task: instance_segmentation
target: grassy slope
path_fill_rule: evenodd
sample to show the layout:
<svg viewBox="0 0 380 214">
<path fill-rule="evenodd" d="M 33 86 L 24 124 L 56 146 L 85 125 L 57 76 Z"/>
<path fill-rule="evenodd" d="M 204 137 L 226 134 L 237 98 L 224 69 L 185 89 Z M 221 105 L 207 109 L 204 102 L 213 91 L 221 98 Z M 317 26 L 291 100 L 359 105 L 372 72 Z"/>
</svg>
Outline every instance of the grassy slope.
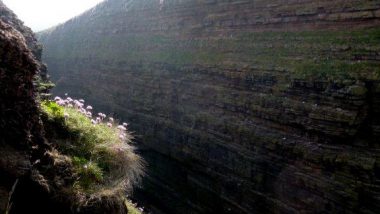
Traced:
<svg viewBox="0 0 380 214">
<path fill-rule="evenodd" d="M 128 145 L 132 138 L 128 133 L 124 141 L 119 138 L 120 132 L 115 126 L 109 127 L 104 123 L 96 125 L 92 124 L 91 120 L 73 108 L 60 106 L 53 102 L 42 102 L 43 117 L 47 130 L 47 136 L 56 148 L 57 156 L 63 156 L 71 162 L 73 166 L 73 171 L 76 176 L 74 186 L 75 192 L 93 197 L 117 194 L 123 195 L 126 188 L 130 188 L 132 184 L 137 182 L 142 172 L 142 163 L 139 157 L 133 151 L 133 147 Z"/>
</svg>

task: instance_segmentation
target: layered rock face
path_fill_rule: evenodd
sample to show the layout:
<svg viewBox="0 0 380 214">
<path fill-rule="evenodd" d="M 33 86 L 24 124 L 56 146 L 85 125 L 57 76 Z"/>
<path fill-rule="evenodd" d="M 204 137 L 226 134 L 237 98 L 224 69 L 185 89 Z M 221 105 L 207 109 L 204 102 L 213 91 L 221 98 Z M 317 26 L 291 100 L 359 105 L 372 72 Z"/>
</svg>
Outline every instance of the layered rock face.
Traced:
<svg viewBox="0 0 380 214">
<path fill-rule="evenodd" d="M 55 28 L 41 33 L 40 38 L 46 49 L 44 59 L 51 69 L 52 78 L 58 84 L 54 93 L 61 94 L 67 92 L 78 97 L 84 97 L 99 108 L 110 111 L 131 122 L 150 167 L 142 192 L 144 199 L 170 213 L 376 213 L 380 208 L 380 152 L 379 148 L 380 120 L 380 1 L 356 0 L 319 1 L 311 0 L 255 0 L 210 0 L 206 1 L 172 0 L 159 1 L 147 0 L 108 0 L 83 15 Z"/>
</svg>

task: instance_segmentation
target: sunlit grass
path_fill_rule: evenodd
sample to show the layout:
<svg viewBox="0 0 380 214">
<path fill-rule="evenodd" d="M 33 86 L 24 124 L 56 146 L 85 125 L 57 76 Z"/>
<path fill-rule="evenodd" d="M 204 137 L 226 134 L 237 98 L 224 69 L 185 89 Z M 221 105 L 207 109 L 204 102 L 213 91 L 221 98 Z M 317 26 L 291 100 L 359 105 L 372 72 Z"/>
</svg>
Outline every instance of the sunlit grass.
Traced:
<svg viewBox="0 0 380 214">
<path fill-rule="evenodd" d="M 60 156 L 64 156 L 71 162 L 75 178 L 72 190 L 84 196 L 83 198 L 91 198 L 117 194 L 123 195 L 125 191 L 138 181 L 143 172 L 143 163 L 139 156 L 134 153 L 134 148 L 130 145 L 132 137 L 126 130 L 124 126 L 116 124 L 113 119 L 104 117 L 92 119 L 90 111 L 93 107 L 86 109 L 82 106 L 78 106 L 79 101 L 56 100 L 58 101 L 46 101 L 42 102 L 41 107 L 43 113 L 42 117 L 49 136 L 55 136 L 50 139 Z"/>
<path fill-rule="evenodd" d="M 137 208 L 136 207 L 133 203 L 127 200 L 125 200 L 125 206 L 126 206 L 128 210 L 128 214 L 142 214 L 142 211 L 141 211 Z"/>
</svg>

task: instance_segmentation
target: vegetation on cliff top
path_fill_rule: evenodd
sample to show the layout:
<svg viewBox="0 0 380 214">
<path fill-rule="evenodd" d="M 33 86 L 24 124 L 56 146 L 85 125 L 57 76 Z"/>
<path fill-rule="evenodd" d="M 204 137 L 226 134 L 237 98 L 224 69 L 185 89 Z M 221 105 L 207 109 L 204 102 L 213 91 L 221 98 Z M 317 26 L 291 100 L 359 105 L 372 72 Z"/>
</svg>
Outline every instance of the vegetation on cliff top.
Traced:
<svg viewBox="0 0 380 214">
<path fill-rule="evenodd" d="M 172 35 L 152 34 L 133 35 L 111 34 L 104 37 L 88 35 L 89 31 L 76 32 L 76 36 L 60 34 L 63 38 L 58 44 L 53 40 L 46 40 L 50 34 L 41 35 L 42 42 L 46 42 L 46 53 L 47 61 L 53 60 L 65 62 L 70 59 L 81 59 L 91 53 L 91 57 L 101 61 L 114 62 L 126 62 L 131 63 L 135 62 L 156 63 L 164 62 L 173 65 L 181 66 L 188 65 L 203 65 L 207 66 L 220 65 L 233 68 L 249 66 L 265 70 L 272 69 L 285 71 L 295 78 L 306 79 L 337 79 L 341 80 L 350 79 L 358 80 L 363 79 L 376 80 L 380 78 L 380 72 L 378 62 L 374 60 L 379 49 L 380 30 L 375 28 L 367 28 L 363 29 L 333 30 L 326 30 L 291 32 L 235 32 L 229 36 L 211 36 L 206 40 L 202 38 L 190 40 L 185 37 L 173 37 Z"/>
<path fill-rule="evenodd" d="M 95 198 L 102 198 L 105 196 L 124 195 L 126 190 L 139 181 L 140 177 L 143 173 L 143 162 L 138 155 L 133 152 L 134 148 L 130 144 L 133 137 L 128 133 L 126 128 L 127 124 L 118 125 L 113 118 L 107 118 L 105 114 L 99 112 L 98 117 L 92 119 L 92 107 L 88 105 L 85 109 L 84 100 L 74 100 L 70 98 L 62 99 L 58 97 L 53 101 L 44 101 L 41 103 L 42 117 L 47 128 L 46 132 L 49 139 L 55 147 L 54 155 L 59 159 L 64 159 L 71 163 L 73 172 L 75 176 L 72 190 L 80 198 L 82 203 Z"/>
</svg>

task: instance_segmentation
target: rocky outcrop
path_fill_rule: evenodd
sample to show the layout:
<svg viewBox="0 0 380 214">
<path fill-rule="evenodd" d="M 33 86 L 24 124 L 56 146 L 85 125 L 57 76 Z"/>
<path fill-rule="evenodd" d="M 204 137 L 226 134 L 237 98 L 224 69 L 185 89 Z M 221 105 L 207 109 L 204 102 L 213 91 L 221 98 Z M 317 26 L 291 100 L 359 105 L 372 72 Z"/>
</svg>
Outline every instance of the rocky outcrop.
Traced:
<svg viewBox="0 0 380 214">
<path fill-rule="evenodd" d="M 14 27 L 16 30 L 22 34 L 28 47 L 32 52 L 34 58 L 35 58 L 38 65 L 38 74 L 35 78 L 35 83 L 39 86 L 37 88 L 41 94 L 47 94 L 51 87 L 51 83 L 49 79 L 49 75 L 47 73 L 47 68 L 45 64 L 43 64 L 41 60 L 42 56 L 42 44 L 38 43 L 36 38 L 32 30 L 28 27 L 24 26 L 23 22 L 19 20 L 15 14 L 10 10 L 0 1 L 0 17 L 3 22 L 9 25 Z"/>
<path fill-rule="evenodd" d="M 66 92 L 79 97 L 85 97 L 98 107 L 130 121 L 139 138 L 142 150 L 151 167 L 141 194 L 144 199 L 170 213 L 377 213 L 380 200 L 379 146 L 380 126 L 380 42 L 379 38 L 380 2 L 348 0 L 330 1 L 298 0 L 233 1 L 221 0 L 203 1 L 165 0 L 161 7 L 158 0 L 108 0 L 77 18 L 40 34 L 41 41 L 46 48 L 44 59 L 50 66 L 53 80 L 58 84 L 54 93 L 61 94 Z"/>
<path fill-rule="evenodd" d="M 66 159 L 58 159 L 55 151 L 45 138 L 44 128 L 40 118 L 40 112 L 35 81 L 38 75 L 45 66 L 37 60 L 41 56 L 40 47 L 32 32 L 21 23 L 0 1 L 0 124 L 0 213 L 18 214 L 29 213 L 118 213 L 127 213 L 123 200 L 111 194 L 107 197 L 89 200 L 88 204 L 81 206 L 77 205 L 72 190 L 75 179 L 72 163 Z"/>
<path fill-rule="evenodd" d="M 32 79 L 38 70 L 38 66 L 31 53 L 27 47 L 23 35 L 0 19 L 0 51 L 1 49 L 0 86 L 0 109 L 1 119 L 0 126 L 1 134 L 0 143 L 1 151 L 0 149 L 1 157 L 0 164 L 2 193 L 8 193 L 17 179 L 27 176 L 33 162 L 46 149 L 46 145 L 42 137 L 42 128 L 40 122 L 36 103 L 34 99 L 34 89 Z M 5 208 L 8 196 L 1 193 L 2 203 L 0 209 L 3 212 Z"/>
</svg>

